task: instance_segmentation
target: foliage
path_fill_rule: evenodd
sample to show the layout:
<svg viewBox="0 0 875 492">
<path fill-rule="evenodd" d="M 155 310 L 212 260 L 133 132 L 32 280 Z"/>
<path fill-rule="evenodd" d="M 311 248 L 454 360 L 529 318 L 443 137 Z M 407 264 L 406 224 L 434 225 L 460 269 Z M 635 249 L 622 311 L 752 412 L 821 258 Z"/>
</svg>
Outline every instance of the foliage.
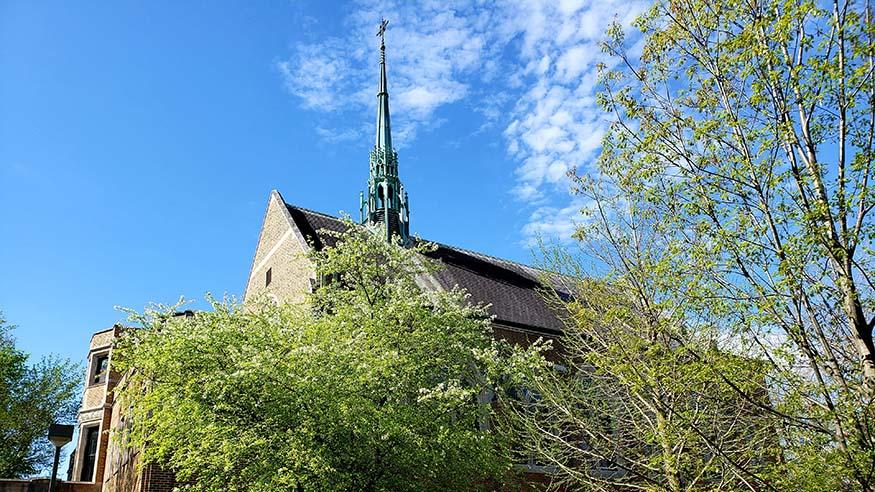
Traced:
<svg viewBox="0 0 875 492">
<path fill-rule="evenodd" d="M 46 357 L 32 365 L 28 365 L 28 355 L 16 347 L 11 332 L 13 328 L 0 313 L 0 444 L 0 478 L 16 478 L 28 476 L 42 471 L 51 465 L 55 450 L 47 438 L 50 423 L 72 423 L 75 419 L 81 370 L 76 364 L 52 357 Z"/>
<path fill-rule="evenodd" d="M 587 361 L 610 368 L 610 376 L 636 388 L 626 369 L 645 377 L 647 392 L 675 378 L 685 384 L 700 369 L 718 381 L 717 396 L 726 394 L 722 380 L 744 401 L 756 402 L 762 419 L 769 419 L 781 452 L 773 459 L 734 474 L 735 486 L 753 490 L 873 490 L 875 486 L 875 348 L 871 334 L 875 319 L 872 278 L 873 198 L 870 181 L 875 121 L 873 73 L 873 25 L 869 3 L 837 0 L 833 3 L 787 0 L 659 0 L 638 19 L 640 56 L 629 53 L 622 29 L 614 25 L 604 46 L 614 63 L 602 66 L 600 103 L 613 117 L 597 168 L 575 177 L 577 191 L 589 199 L 588 222 L 577 235 L 602 263 L 585 274 L 608 274 L 606 298 L 618 303 L 621 312 L 591 312 L 595 305 L 578 312 L 582 330 L 594 330 L 611 320 L 631 320 L 623 333 L 668 330 L 670 343 L 646 344 L 632 355 L 633 367 L 618 366 L 622 358 Z M 753 378 L 730 358 L 705 359 L 705 366 L 686 362 L 711 354 L 704 342 L 758 363 Z M 655 488 L 680 489 L 691 483 L 680 478 L 685 464 L 671 465 Z M 700 459 L 699 447 L 688 448 L 669 433 L 671 449 L 679 459 Z M 675 365 L 676 348 L 680 348 L 684 363 Z M 651 364 L 669 371 L 649 374 Z M 707 448 L 722 454 L 722 442 Z M 616 343 L 630 343 L 627 335 Z"/>
<path fill-rule="evenodd" d="M 498 373 L 523 365 L 538 354 L 519 352 L 493 341 L 489 318 L 483 308 L 469 305 L 463 292 L 421 291 L 415 281 L 434 267 L 420 253 L 425 246 L 404 249 L 348 222 L 349 231 L 338 236 L 337 245 L 311 254 L 321 285 L 304 304 L 276 306 L 267 302 L 244 306 L 230 301 L 213 302 L 211 311 L 173 317 L 171 309 L 152 310 L 136 317 L 145 327 L 127 332 L 114 351 L 114 367 L 126 373 L 119 396 L 130 409 L 128 443 L 141 449 L 144 460 L 168 466 L 192 490 L 383 490 L 478 490 L 508 474 L 509 462 L 501 436 L 480 430 L 490 417 L 491 407 L 478 402 L 478 395 L 495 382 Z"/>
<path fill-rule="evenodd" d="M 688 311 L 682 286 L 687 277 L 676 257 L 663 251 L 661 237 L 653 232 L 657 219 L 643 222 L 626 208 L 630 203 L 596 194 L 590 221 L 577 232 L 588 258 L 603 265 L 599 270 L 585 269 L 593 261 L 581 261 L 562 249 L 546 249 L 548 265 L 555 271 L 563 271 L 574 300 L 553 299 L 557 308 L 567 313 L 560 364 L 533 366 L 526 379 L 527 399 L 504 398 L 504 406 L 510 409 L 503 420 L 538 463 L 556 471 L 551 487 L 561 491 L 565 487 L 598 490 L 730 490 L 770 488 L 762 467 L 780 456 L 765 386 L 769 366 L 722 345 L 716 322 Z"/>
</svg>

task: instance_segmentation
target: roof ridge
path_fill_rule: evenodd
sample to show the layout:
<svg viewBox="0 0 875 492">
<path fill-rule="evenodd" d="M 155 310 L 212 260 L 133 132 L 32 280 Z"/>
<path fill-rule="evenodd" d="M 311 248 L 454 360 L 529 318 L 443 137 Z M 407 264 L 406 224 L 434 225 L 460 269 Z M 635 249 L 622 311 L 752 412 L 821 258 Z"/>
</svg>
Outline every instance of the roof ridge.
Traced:
<svg viewBox="0 0 875 492">
<path fill-rule="evenodd" d="M 418 238 L 435 244 L 435 254 L 424 253 L 439 260 L 445 260 L 445 269 L 432 273 L 436 288 L 450 288 L 457 285 L 467 290 L 471 297 L 471 302 L 490 305 L 489 313 L 496 316 L 497 324 L 506 330 L 531 329 L 538 333 L 558 332 L 563 329 L 562 321 L 549 303 L 545 301 L 540 291 L 540 287 L 553 288 L 561 294 L 567 290 L 560 287 L 561 280 L 556 272 L 441 242 Z M 319 248 L 321 239 L 333 244 L 332 238 L 327 236 L 327 231 L 340 230 L 343 224 L 338 217 L 288 203 L 283 200 L 295 228 L 300 229 L 302 234 L 313 239 L 312 247 Z M 537 257 L 533 256 L 531 261 L 537 261 Z"/>
<path fill-rule="evenodd" d="M 301 210 L 307 212 L 322 216 L 326 218 L 334 219 L 335 220 L 341 221 L 344 219 L 341 217 L 339 217 L 328 214 L 322 212 L 292 204 L 285 202 L 286 206 Z"/>
<path fill-rule="evenodd" d="M 476 255 L 520 267 L 535 270 L 546 273 L 555 274 L 555 272 L 523 263 L 516 261 L 507 259 L 457 246 L 436 241 L 432 241 L 424 240 L 426 241 L 441 245 L 467 253 Z"/>
<path fill-rule="evenodd" d="M 481 252 L 443 242 L 420 238 L 423 241 L 440 245 L 470 254 L 472 254 L 524 268 L 530 269 L 549 274 L 554 274 L 558 273 L 546 269 L 526 264 L 521 262 L 499 257 Z M 343 220 L 342 218 L 311 209 L 286 202 L 286 206 L 291 207 L 325 217 L 330 219 L 339 220 Z"/>
</svg>

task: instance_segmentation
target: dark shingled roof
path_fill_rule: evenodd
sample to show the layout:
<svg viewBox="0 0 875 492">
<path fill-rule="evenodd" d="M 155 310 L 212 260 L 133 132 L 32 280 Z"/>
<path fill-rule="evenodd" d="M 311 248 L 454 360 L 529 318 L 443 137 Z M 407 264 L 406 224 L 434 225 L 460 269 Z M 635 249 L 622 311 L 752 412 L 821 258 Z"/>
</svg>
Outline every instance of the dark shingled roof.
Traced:
<svg viewBox="0 0 875 492">
<path fill-rule="evenodd" d="M 544 300 L 540 291 L 544 287 L 540 280 L 547 272 L 524 265 L 439 243 L 435 243 L 438 249 L 426 255 L 441 262 L 444 267 L 432 274 L 445 290 L 458 286 L 469 292 L 472 302 L 491 305 L 490 312 L 499 324 L 558 334 L 562 329 L 562 322 Z M 299 207 L 287 205 L 292 218 L 307 241 L 317 249 L 335 244 L 335 238 L 324 231 L 342 232 L 346 227 L 341 219 Z M 564 289 L 557 285 L 556 288 L 564 298 Z"/>
</svg>

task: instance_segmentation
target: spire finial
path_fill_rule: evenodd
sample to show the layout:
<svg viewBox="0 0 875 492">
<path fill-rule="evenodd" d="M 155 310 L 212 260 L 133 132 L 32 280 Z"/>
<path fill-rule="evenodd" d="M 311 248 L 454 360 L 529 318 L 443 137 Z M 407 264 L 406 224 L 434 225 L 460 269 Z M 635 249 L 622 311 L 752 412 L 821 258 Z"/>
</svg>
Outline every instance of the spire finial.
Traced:
<svg viewBox="0 0 875 492">
<path fill-rule="evenodd" d="M 385 39 L 384 37 L 387 26 L 389 21 L 382 17 L 380 25 L 378 29 L 377 36 L 381 37 L 381 49 L 385 49 Z"/>
</svg>

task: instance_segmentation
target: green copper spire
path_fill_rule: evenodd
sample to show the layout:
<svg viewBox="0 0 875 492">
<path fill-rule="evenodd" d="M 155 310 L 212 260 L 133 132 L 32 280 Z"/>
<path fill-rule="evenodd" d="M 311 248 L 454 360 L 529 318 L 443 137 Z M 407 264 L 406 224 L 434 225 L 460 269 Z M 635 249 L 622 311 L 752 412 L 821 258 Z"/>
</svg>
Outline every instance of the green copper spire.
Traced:
<svg viewBox="0 0 875 492">
<path fill-rule="evenodd" d="M 380 53 L 380 75 L 379 88 L 377 96 L 378 102 L 376 128 L 377 129 L 375 147 L 388 150 L 392 150 L 389 104 L 385 59 L 385 47 L 384 36 L 388 21 L 382 20 L 378 34 L 381 38 Z"/>
<path fill-rule="evenodd" d="M 381 39 L 380 52 L 380 78 L 379 82 L 375 147 L 370 153 L 370 171 L 367 197 L 360 195 L 360 210 L 362 223 L 376 226 L 381 225 L 385 227 L 388 240 L 394 235 L 406 243 L 409 237 L 409 212 L 408 197 L 398 176 L 398 167 L 397 154 L 392 146 L 388 90 L 385 59 L 385 34 L 388 21 L 383 19 L 377 34 Z"/>
</svg>

